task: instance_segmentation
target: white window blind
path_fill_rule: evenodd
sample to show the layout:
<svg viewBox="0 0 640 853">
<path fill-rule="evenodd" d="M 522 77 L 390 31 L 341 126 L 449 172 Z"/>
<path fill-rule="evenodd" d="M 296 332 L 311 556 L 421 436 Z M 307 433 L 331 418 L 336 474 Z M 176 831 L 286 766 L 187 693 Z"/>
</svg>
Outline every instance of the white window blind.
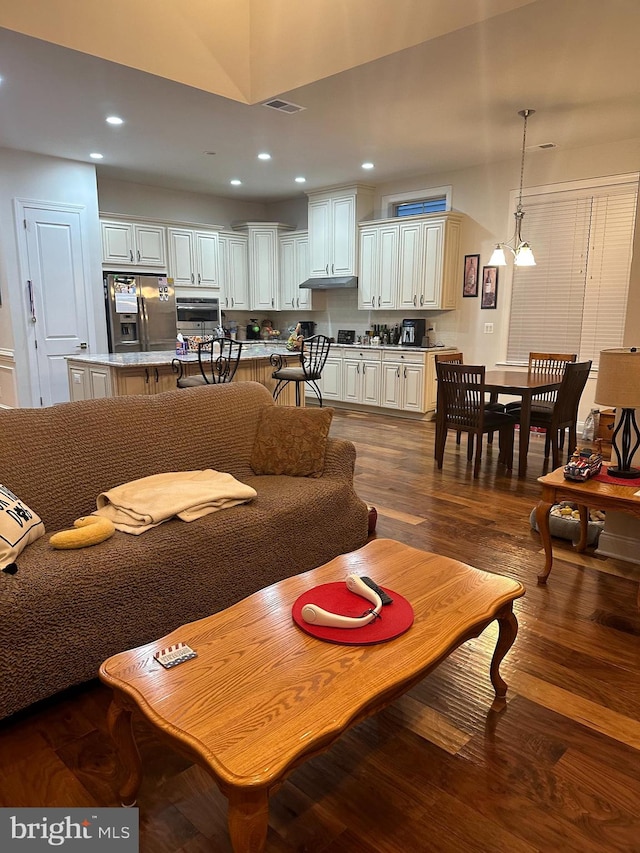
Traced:
<svg viewBox="0 0 640 853">
<path fill-rule="evenodd" d="M 576 352 L 579 360 L 592 360 L 597 367 L 600 349 L 622 346 L 637 201 L 637 183 L 572 192 L 535 196 L 524 200 L 525 217 L 522 228 L 523 234 L 532 247 L 536 258 L 536 267 L 514 267 L 507 361 L 528 363 L 529 351 Z"/>
</svg>

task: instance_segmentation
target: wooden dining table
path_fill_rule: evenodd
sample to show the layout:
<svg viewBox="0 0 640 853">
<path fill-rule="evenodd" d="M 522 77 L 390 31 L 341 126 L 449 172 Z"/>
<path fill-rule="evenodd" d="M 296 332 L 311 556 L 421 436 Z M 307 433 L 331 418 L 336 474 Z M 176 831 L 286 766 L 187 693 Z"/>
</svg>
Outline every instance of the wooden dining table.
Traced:
<svg viewBox="0 0 640 853">
<path fill-rule="evenodd" d="M 496 369 L 485 372 L 485 386 L 490 395 L 491 402 L 496 402 L 500 394 L 517 396 L 521 398 L 520 436 L 519 443 L 518 476 L 523 478 L 526 474 L 531 418 L 531 404 L 534 397 L 543 393 L 556 390 L 560 387 L 563 378 L 562 374 L 554 374 L 524 370 L 518 371 L 503 369 Z"/>
</svg>

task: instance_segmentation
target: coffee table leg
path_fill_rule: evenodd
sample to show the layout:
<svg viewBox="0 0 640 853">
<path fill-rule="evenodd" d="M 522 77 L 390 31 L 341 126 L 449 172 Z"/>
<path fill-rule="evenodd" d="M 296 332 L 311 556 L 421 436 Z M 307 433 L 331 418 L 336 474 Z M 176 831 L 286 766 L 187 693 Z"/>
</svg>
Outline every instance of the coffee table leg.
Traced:
<svg viewBox="0 0 640 853">
<path fill-rule="evenodd" d="M 228 799 L 228 825 L 231 842 L 234 853 L 262 853 L 266 842 L 268 826 L 268 792 L 265 790 L 245 791 L 226 791 Z"/>
<path fill-rule="evenodd" d="M 119 791 L 119 795 L 123 806 L 130 807 L 135 805 L 137 793 L 142 779 L 142 767 L 140 755 L 133 735 L 132 724 L 132 710 L 123 705 L 117 696 L 114 697 L 108 711 L 107 719 L 109 732 L 115 744 L 119 759 L 126 773 L 126 778 Z"/>
<path fill-rule="evenodd" d="M 518 630 L 518 623 L 512 609 L 512 603 L 509 603 L 498 612 L 497 617 L 499 628 L 499 636 L 491 663 L 490 672 L 491 679 L 497 699 L 502 699 L 506 696 L 507 688 L 507 684 L 502 678 L 499 672 L 500 665 L 505 656 L 512 646 L 516 638 Z"/>
<path fill-rule="evenodd" d="M 545 555 L 545 566 L 542 572 L 537 576 L 538 584 L 545 584 L 552 567 L 553 556 L 551 539 L 549 525 L 549 513 L 553 503 L 540 500 L 536 507 L 536 522 L 543 544 Z"/>
</svg>

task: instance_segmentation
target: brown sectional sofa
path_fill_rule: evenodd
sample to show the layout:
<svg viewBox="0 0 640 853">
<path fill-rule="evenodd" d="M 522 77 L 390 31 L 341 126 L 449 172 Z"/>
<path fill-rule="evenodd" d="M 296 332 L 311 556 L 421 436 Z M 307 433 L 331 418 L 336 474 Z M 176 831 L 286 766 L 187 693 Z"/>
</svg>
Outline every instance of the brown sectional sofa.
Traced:
<svg viewBox="0 0 640 853">
<path fill-rule="evenodd" d="M 261 410 L 274 405 L 268 390 L 253 382 L 171 391 L 160 395 L 121 397 L 64 404 L 43 409 L 0 410 L 0 481 L 43 518 L 47 532 L 17 557 L 17 574 L 0 573 L 0 719 L 63 689 L 95 677 L 100 663 L 112 654 L 159 638 L 182 624 L 224 608 L 275 581 L 305 571 L 366 543 L 369 513 L 353 489 L 355 447 L 349 442 L 329 438 L 322 477 L 255 476 L 249 464 Z M 257 491 L 255 500 L 187 523 L 174 518 L 138 536 L 118 532 L 100 544 L 77 550 L 54 550 L 48 541 L 50 533 L 71 527 L 75 519 L 94 511 L 97 494 L 122 483 L 164 471 L 198 470 L 207 468 L 228 472 Z"/>
</svg>

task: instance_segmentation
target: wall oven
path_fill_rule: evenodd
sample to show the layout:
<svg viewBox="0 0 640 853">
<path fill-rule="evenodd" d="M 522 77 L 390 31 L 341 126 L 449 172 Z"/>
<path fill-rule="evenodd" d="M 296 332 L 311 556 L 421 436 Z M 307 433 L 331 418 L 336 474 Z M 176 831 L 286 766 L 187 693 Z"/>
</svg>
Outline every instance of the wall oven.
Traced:
<svg viewBox="0 0 640 853">
<path fill-rule="evenodd" d="M 184 336 L 195 336 L 214 335 L 216 331 L 221 325 L 220 304 L 218 298 L 202 297 L 185 297 L 177 296 L 176 301 L 177 331 Z"/>
</svg>

